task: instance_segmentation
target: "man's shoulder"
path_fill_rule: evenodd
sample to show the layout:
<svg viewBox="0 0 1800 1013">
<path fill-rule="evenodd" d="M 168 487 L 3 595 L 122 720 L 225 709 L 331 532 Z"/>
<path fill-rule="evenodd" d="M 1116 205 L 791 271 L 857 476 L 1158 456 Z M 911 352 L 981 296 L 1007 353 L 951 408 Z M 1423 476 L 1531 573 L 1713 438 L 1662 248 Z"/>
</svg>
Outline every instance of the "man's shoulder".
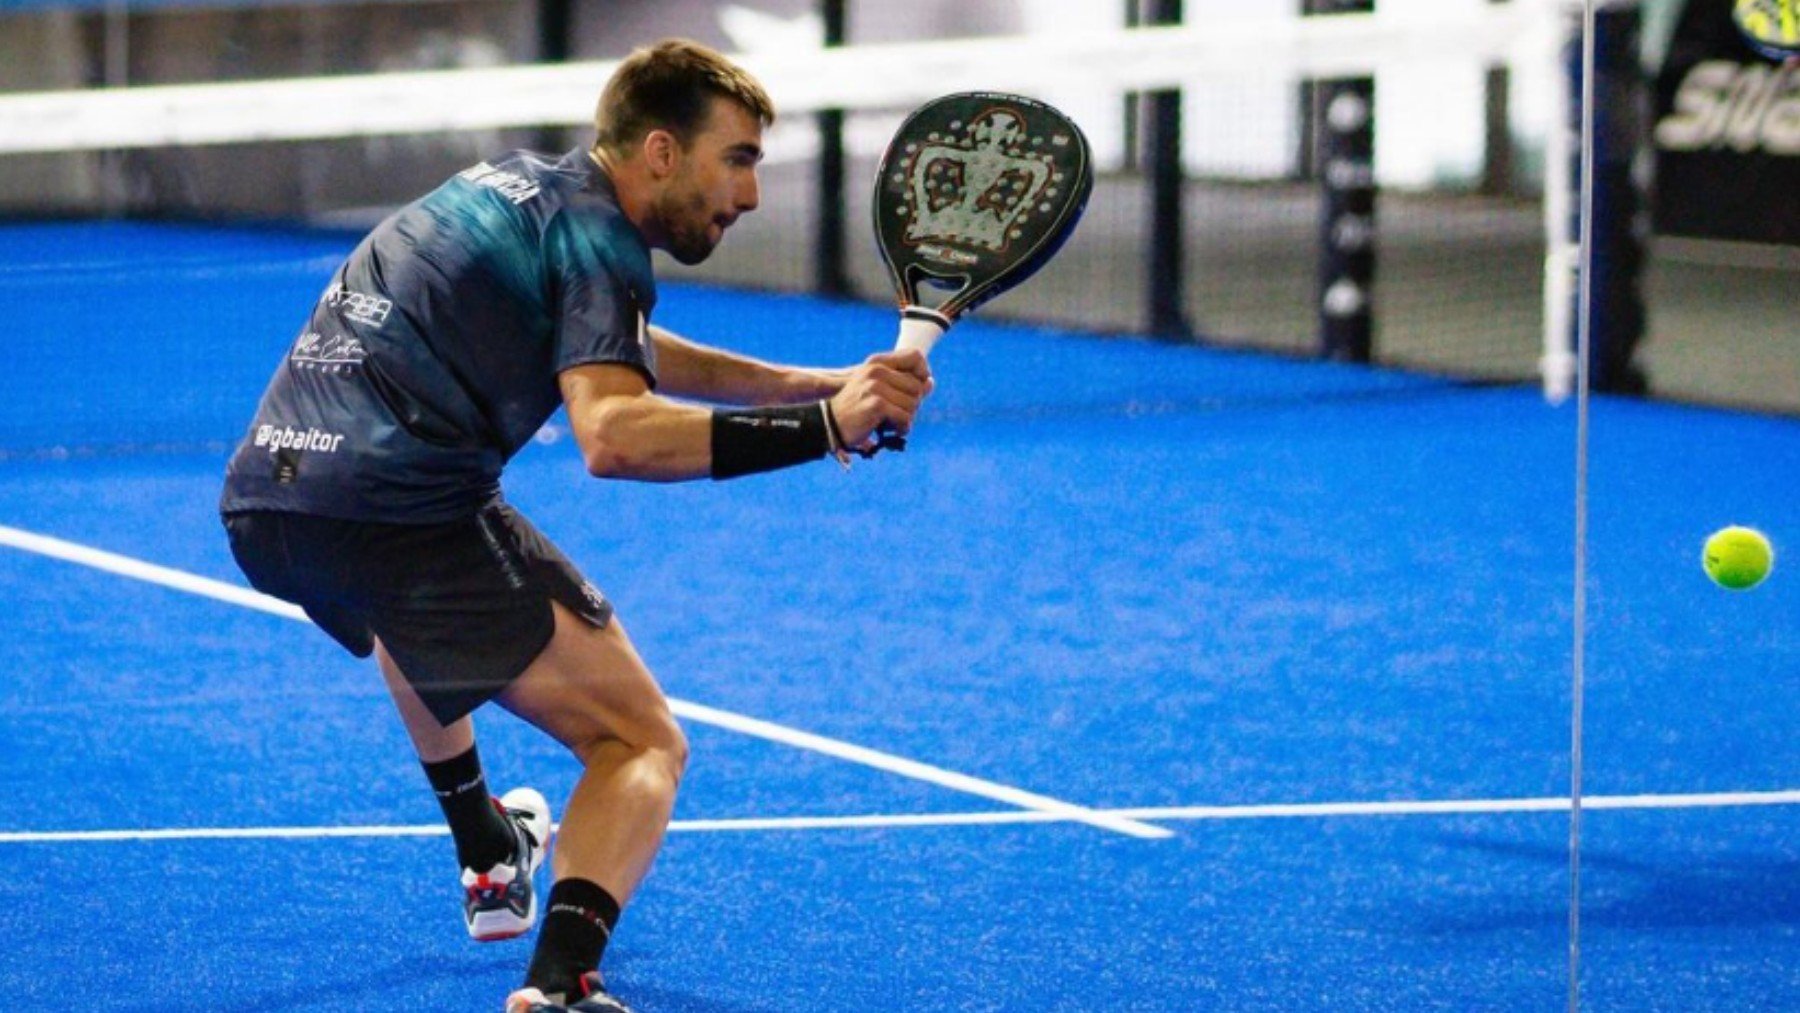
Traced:
<svg viewBox="0 0 1800 1013">
<path fill-rule="evenodd" d="M 574 189 L 561 192 L 553 196 L 553 206 L 546 207 L 546 231 L 554 244 L 560 245 L 568 252 L 576 252 L 576 259 L 632 275 L 648 276 L 652 271 L 649 249 L 641 234 L 622 211 L 604 173 L 596 167 L 584 177 L 579 169 L 564 169 L 571 176 L 581 179 L 581 185 Z"/>
<path fill-rule="evenodd" d="M 553 199 L 582 191 L 587 185 L 586 173 L 566 156 L 550 156 L 534 151 L 519 149 L 482 160 L 458 172 L 452 180 L 492 192 L 515 206 L 542 200 L 547 196 Z"/>
</svg>

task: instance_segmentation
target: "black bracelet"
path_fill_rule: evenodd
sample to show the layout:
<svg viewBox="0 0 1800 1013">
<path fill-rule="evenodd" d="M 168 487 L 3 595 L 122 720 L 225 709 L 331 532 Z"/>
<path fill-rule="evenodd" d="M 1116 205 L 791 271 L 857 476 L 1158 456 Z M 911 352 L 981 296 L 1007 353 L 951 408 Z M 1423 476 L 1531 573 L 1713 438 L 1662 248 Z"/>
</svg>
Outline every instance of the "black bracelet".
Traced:
<svg viewBox="0 0 1800 1013">
<path fill-rule="evenodd" d="M 831 442 L 824 411 L 818 402 L 806 405 L 736 410 L 715 410 L 712 414 L 712 478 L 719 480 L 779 469 L 819 459 L 831 450 Z"/>
</svg>

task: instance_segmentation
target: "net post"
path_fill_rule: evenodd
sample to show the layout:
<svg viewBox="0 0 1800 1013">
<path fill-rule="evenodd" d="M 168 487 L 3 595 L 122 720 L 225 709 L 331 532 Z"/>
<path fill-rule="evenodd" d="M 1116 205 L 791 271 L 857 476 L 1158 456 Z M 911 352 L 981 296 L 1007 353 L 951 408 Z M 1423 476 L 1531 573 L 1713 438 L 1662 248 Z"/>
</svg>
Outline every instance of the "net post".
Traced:
<svg viewBox="0 0 1800 1013">
<path fill-rule="evenodd" d="M 1639 59 L 1642 19 L 1641 0 L 1595 0 L 1593 151 L 1590 302 L 1587 308 L 1589 382 L 1594 392 L 1637 394 L 1646 392 L 1649 381 L 1633 357 L 1645 331 L 1647 313 L 1642 291 L 1642 277 L 1647 257 L 1644 220 L 1646 207 L 1638 177 L 1638 164 L 1646 132 L 1646 88 Z M 1580 207 L 1571 197 L 1581 186 L 1581 159 L 1578 147 L 1564 140 L 1559 161 L 1548 162 L 1546 190 L 1560 190 L 1564 199 L 1546 202 L 1553 232 L 1547 292 L 1545 373 L 1546 393 L 1553 401 L 1568 397 L 1575 373 L 1575 341 L 1581 310 L 1578 306 Z M 1579 3 L 1565 0 L 1564 20 L 1578 30 L 1565 31 L 1561 48 L 1562 78 L 1566 88 L 1561 122 L 1551 128 L 1566 139 L 1579 136 L 1584 112 Z"/>
<path fill-rule="evenodd" d="M 1183 196 L 1184 179 L 1181 130 L 1182 104 L 1179 89 L 1165 89 L 1146 94 L 1142 140 L 1151 191 L 1149 239 L 1148 305 L 1151 334 L 1184 341 L 1193 335 L 1183 309 L 1185 262 Z M 1140 23 L 1147 25 L 1179 25 L 1183 21 L 1183 0 L 1142 0 Z"/>
<path fill-rule="evenodd" d="M 1136 92 L 1127 92 L 1122 97 L 1122 111 L 1121 126 L 1122 146 L 1120 169 L 1127 173 L 1135 173 L 1141 170 L 1142 143 L 1141 139 L 1142 95 Z M 1124 14 L 1124 23 L 1127 28 L 1139 28 L 1142 22 L 1139 0 L 1123 0 Z"/>
<path fill-rule="evenodd" d="M 1316 85 L 1311 117 L 1318 148 L 1317 162 L 1323 186 L 1318 289 L 1321 356 L 1330 360 L 1367 363 L 1372 360 L 1373 340 L 1372 292 L 1375 273 L 1376 201 L 1377 190 L 1374 169 L 1375 119 L 1375 80 L 1371 77 L 1325 80 Z M 1376 0 L 1306 0 L 1305 14 L 1373 14 Z"/>
<path fill-rule="evenodd" d="M 1647 207 L 1638 172 L 1647 134 L 1647 90 L 1641 61 L 1642 0 L 1604 0 L 1596 10 L 1596 145 L 1593 242 L 1595 246 L 1590 369 L 1595 391 L 1641 395 L 1648 389 L 1648 379 L 1634 359 L 1645 330 L 1647 312 L 1641 287 L 1646 260 Z"/>
<path fill-rule="evenodd" d="M 1481 193 L 1491 196 L 1506 196 L 1512 193 L 1515 183 L 1515 164 L 1511 125 L 1511 71 L 1505 64 L 1499 64 L 1487 69 L 1484 84 L 1484 132 Z M 1489 4 L 1499 4 L 1506 0 L 1489 0 Z"/>
<path fill-rule="evenodd" d="M 817 220 L 814 247 L 814 288 L 817 293 L 831 297 L 846 297 L 853 293 L 846 263 L 847 259 L 845 216 L 845 159 L 843 135 L 844 113 L 842 109 L 824 109 L 815 114 L 820 145 L 815 194 Z M 824 29 L 824 43 L 827 48 L 842 46 L 845 41 L 846 0 L 820 0 L 819 7 Z"/>
<path fill-rule="evenodd" d="M 536 7 L 537 62 L 541 64 L 559 64 L 568 62 L 572 54 L 572 0 L 538 0 Z M 537 133 L 537 147 L 545 151 L 561 151 L 565 146 L 566 130 L 550 126 L 542 126 Z"/>
<path fill-rule="evenodd" d="M 122 89 L 130 86 L 131 38 L 131 13 L 127 0 L 106 0 L 101 10 L 100 19 L 103 36 L 99 71 L 101 80 L 108 89 Z M 116 218 L 131 214 L 130 187 L 128 175 L 131 153 L 102 150 L 97 157 L 101 179 L 100 208 L 104 216 Z"/>
</svg>

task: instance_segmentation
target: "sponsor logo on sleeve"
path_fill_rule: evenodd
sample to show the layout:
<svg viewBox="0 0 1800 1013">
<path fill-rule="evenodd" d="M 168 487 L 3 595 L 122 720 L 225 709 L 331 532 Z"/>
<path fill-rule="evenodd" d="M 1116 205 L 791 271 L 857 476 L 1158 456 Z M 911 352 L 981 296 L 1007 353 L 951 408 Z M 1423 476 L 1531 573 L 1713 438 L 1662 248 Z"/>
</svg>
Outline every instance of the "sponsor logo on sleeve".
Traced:
<svg viewBox="0 0 1800 1013">
<path fill-rule="evenodd" d="M 382 297 L 352 291 L 339 284 L 334 283 L 324 292 L 323 301 L 326 306 L 339 310 L 347 319 L 371 325 L 378 328 L 384 324 L 392 309 L 392 301 Z"/>
<path fill-rule="evenodd" d="M 366 357 L 366 350 L 358 338 L 342 335 L 327 336 L 308 330 L 299 337 L 290 353 L 289 361 L 299 368 L 333 374 L 353 371 Z"/>
<path fill-rule="evenodd" d="M 481 187 L 494 190 L 513 204 L 518 205 L 537 196 L 541 189 L 537 182 L 517 173 L 498 169 L 484 161 L 458 174 L 460 178 Z"/>
</svg>

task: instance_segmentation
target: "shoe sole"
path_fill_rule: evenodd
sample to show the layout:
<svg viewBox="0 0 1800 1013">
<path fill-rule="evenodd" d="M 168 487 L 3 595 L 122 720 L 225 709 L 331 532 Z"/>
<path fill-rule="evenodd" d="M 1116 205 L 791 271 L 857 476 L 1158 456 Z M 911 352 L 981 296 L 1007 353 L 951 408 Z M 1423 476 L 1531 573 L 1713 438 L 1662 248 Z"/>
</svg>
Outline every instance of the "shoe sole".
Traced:
<svg viewBox="0 0 1800 1013">
<path fill-rule="evenodd" d="M 535 889 L 526 914 L 522 919 L 514 916 L 509 912 L 482 912 L 477 914 L 469 927 L 471 936 L 474 941 L 483 943 L 504 941 L 517 938 L 529 932 L 535 924 L 538 911 L 538 899 Z"/>
</svg>

